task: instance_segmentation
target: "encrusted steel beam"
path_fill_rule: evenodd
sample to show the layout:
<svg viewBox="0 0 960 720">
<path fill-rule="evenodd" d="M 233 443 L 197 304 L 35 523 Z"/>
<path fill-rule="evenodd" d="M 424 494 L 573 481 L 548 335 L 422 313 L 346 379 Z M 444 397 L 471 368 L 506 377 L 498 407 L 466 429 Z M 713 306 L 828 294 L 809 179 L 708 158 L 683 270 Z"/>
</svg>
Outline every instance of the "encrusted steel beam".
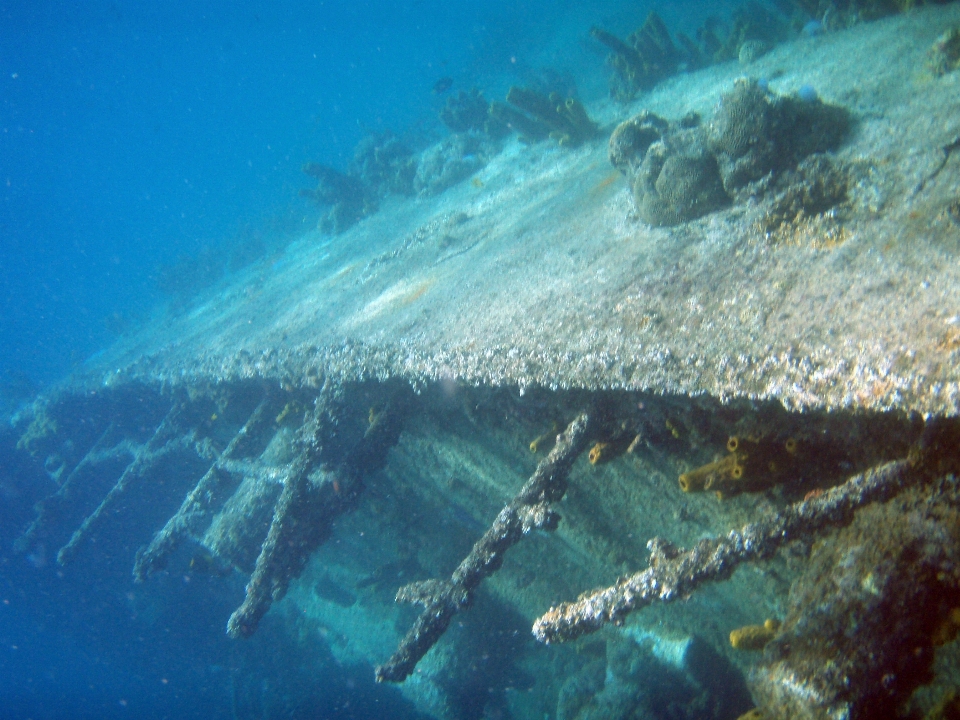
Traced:
<svg viewBox="0 0 960 720">
<path fill-rule="evenodd" d="M 268 402 L 265 397 L 259 404 L 244 424 L 216 459 L 191 492 L 187 494 L 179 509 L 156 534 L 149 545 L 138 552 L 133 572 L 136 582 L 142 582 L 154 571 L 163 566 L 170 554 L 174 551 L 185 534 L 200 532 L 204 523 L 209 524 L 215 498 L 221 496 L 225 478 L 233 475 L 228 465 L 241 443 L 259 428 L 267 415 L 265 411 Z"/>
<path fill-rule="evenodd" d="M 397 601 L 422 604 L 424 609 L 391 658 L 375 669 L 377 682 L 401 682 L 412 673 L 417 663 L 445 632 L 454 615 L 469 604 L 473 592 L 482 580 L 501 567 L 505 551 L 534 529 L 556 529 L 560 516 L 549 505 L 561 499 L 566 492 L 568 474 L 575 460 L 586 448 L 594 428 L 590 415 L 584 413 L 578 416 L 557 439 L 555 446 L 516 496 L 500 512 L 493 523 L 454 572 L 449 580 L 431 580 L 416 582 L 403 587 L 397 593 Z"/>
<path fill-rule="evenodd" d="M 608 587 L 585 594 L 576 601 L 553 607 L 533 624 L 533 633 L 539 641 L 546 643 L 567 641 L 598 630 L 608 623 L 621 625 L 629 613 L 659 601 L 668 602 L 687 596 L 702 584 L 727 578 L 742 563 L 770 556 L 787 542 L 814 535 L 827 526 L 845 523 L 859 506 L 892 497 L 904 487 L 924 476 L 915 466 L 915 461 L 905 459 L 886 463 L 850 478 L 844 483 L 821 494 L 790 505 L 780 512 L 731 532 L 726 537 L 702 539 L 690 550 L 681 549 L 660 538 L 654 538 L 647 544 L 651 552 L 649 567 Z"/>
<path fill-rule="evenodd" d="M 193 429 L 185 433 L 179 425 L 178 420 L 183 408 L 179 403 L 175 403 L 159 425 L 150 440 L 137 450 L 133 459 L 98 506 L 82 523 L 74 532 L 69 540 L 58 552 L 57 560 L 60 565 L 64 565 L 72 559 L 82 541 L 97 523 L 133 482 L 139 479 L 161 459 L 171 452 L 191 445 L 195 442 L 196 434 Z"/>
<path fill-rule="evenodd" d="M 245 600 L 228 620 L 227 631 L 231 637 L 245 637 L 252 634 L 273 602 L 282 598 L 292 580 L 299 576 L 310 556 L 329 536 L 335 519 L 354 507 L 362 492 L 364 476 L 381 468 L 386 461 L 387 451 L 398 441 L 409 400 L 404 394 L 397 394 L 380 413 L 371 416 L 371 422 L 365 433 L 336 468 L 319 468 L 322 451 L 320 442 L 327 424 L 333 416 L 332 392 L 322 392 L 316 401 L 313 411 L 297 434 L 295 458 L 289 467 L 280 496 L 276 504 L 271 524 L 246 590 Z"/>
</svg>

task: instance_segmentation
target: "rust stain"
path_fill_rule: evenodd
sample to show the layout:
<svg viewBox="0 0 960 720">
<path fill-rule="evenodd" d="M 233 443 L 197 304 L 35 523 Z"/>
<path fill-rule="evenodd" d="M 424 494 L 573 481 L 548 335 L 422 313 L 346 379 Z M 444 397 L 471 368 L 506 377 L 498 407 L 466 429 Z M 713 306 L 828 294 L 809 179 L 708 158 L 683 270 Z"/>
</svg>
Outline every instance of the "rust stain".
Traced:
<svg viewBox="0 0 960 720">
<path fill-rule="evenodd" d="M 429 279 L 418 284 L 411 288 L 410 291 L 400 298 L 399 299 L 399 304 L 403 306 L 407 306 L 412 304 L 428 292 L 436 283 L 436 279 Z"/>
<path fill-rule="evenodd" d="M 622 177 L 618 171 L 614 171 L 601 181 L 592 189 L 591 194 L 598 194 L 603 192 L 613 184 L 620 178 Z"/>
</svg>

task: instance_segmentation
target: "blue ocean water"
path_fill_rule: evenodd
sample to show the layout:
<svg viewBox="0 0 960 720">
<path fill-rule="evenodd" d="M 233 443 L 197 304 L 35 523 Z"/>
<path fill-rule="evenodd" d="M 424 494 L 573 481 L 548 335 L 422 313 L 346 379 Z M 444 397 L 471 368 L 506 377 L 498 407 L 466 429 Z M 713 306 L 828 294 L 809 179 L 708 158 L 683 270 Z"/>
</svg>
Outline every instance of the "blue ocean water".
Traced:
<svg viewBox="0 0 960 720">
<path fill-rule="evenodd" d="M 531 69 L 546 66 L 573 72 L 585 95 L 602 92 L 605 79 L 601 50 L 585 65 L 581 45 L 591 22 L 628 32 L 646 10 L 626 3 L 470 2 L 455 5 L 422 0 L 396 3 L 177 3 L 153 6 L 130 2 L 4 2 L 0 7 L 2 100 L 0 106 L 0 235 L 0 373 L 23 373 L 35 383 L 50 383 L 122 332 L 149 317 L 161 297 L 157 289 L 159 269 L 212 246 L 229 247 L 254 237 L 291 236 L 316 223 L 315 211 L 296 192 L 309 184 L 298 168 L 309 160 L 344 169 L 358 140 L 366 133 L 386 130 L 432 140 L 445 132 L 436 117 L 445 97 L 430 92 L 438 78 L 454 78 L 454 91 L 477 86 L 496 98 Z M 687 2 L 667 4 L 660 11 L 668 21 L 696 25 L 707 9 Z"/>
<path fill-rule="evenodd" d="M 299 168 L 311 160 L 344 170 L 363 135 L 389 130 L 416 143 L 435 141 L 447 133 L 436 117 L 446 96 L 432 91 L 439 79 L 450 77 L 453 91 L 479 86 L 494 98 L 544 66 L 571 75 L 585 101 L 606 95 L 605 51 L 589 44 L 586 32 L 594 23 L 626 35 L 654 5 L 620 2 L 403 1 L 229 3 L 215 0 L 148 4 L 129 1 L 0 2 L 0 373 L 10 399 L 24 399 L 59 380 L 113 340 L 165 312 L 164 278 L 171 268 L 211 250 L 268 253 L 316 224 L 319 211 L 297 195 L 310 184 Z M 342 667 L 331 655 L 303 668 L 290 658 L 294 650 L 256 638 L 241 650 L 223 635 L 223 623 L 236 604 L 206 587 L 223 579 L 199 572 L 132 587 L 125 539 L 98 549 L 95 564 L 59 569 L 46 547 L 18 556 L 11 547 L 32 515 L 32 504 L 52 491 L 50 479 L 16 458 L 16 437 L 4 431 L 0 458 L 3 476 L 0 530 L 0 718 L 222 718 L 258 716 L 238 703 L 230 678 L 236 666 L 257 663 L 265 684 L 289 683 L 290 706 L 281 714 L 261 707 L 262 717 L 413 718 L 417 713 L 394 687 L 374 685 L 368 667 Z M 729 10 L 686 0 L 655 5 L 669 26 L 693 31 L 711 10 Z"/>
</svg>

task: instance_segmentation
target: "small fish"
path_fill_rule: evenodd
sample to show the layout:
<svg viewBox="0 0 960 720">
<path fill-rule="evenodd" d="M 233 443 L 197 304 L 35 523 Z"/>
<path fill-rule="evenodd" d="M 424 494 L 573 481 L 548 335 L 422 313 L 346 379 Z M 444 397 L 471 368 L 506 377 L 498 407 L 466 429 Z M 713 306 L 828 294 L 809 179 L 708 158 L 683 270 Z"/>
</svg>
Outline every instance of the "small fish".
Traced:
<svg viewBox="0 0 960 720">
<path fill-rule="evenodd" d="M 191 559 L 189 563 L 189 572 L 220 577 L 224 577 L 230 574 L 232 570 L 205 548 L 201 548 Z"/>
<path fill-rule="evenodd" d="M 819 97 L 817 91 L 811 84 L 805 83 L 797 91 L 797 97 L 802 101 L 806 103 L 814 103 L 818 101 Z"/>
<path fill-rule="evenodd" d="M 431 92 L 436 95 L 441 95 L 448 91 L 452 86 L 454 82 L 453 78 L 449 77 L 441 77 L 434 85 Z"/>
</svg>

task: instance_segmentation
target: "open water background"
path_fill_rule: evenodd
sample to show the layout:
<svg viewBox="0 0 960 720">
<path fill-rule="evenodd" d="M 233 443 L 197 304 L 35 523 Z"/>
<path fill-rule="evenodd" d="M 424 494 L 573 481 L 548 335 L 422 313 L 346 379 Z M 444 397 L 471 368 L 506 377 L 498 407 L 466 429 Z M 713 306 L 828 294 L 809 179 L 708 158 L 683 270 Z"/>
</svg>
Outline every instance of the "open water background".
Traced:
<svg viewBox="0 0 960 720">
<path fill-rule="evenodd" d="M 226 2 L 222 0 L 179 2 L 0 0 L 0 373 L 7 406 L 63 378 L 94 352 L 164 313 L 163 269 L 206 252 L 249 247 L 266 254 L 316 224 L 318 211 L 296 193 L 312 184 L 299 168 L 310 160 L 344 169 L 363 134 L 390 130 L 417 143 L 436 141 L 446 133 L 436 116 L 446 97 L 430 91 L 440 77 L 454 78 L 452 92 L 478 85 L 492 99 L 544 68 L 570 73 L 586 103 L 606 94 L 605 50 L 588 41 L 592 23 L 625 37 L 654 6 L 672 28 L 691 33 L 710 11 L 726 9 L 690 0 L 672 3 L 464 0 L 353 0 L 349 2 Z M 284 676 L 305 699 L 300 717 L 413 717 L 395 688 L 373 686 L 371 668 L 341 668 L 329 657 L 306 669 L 270 639 L 269 625 L 241 651 L 225 635 L 223 623 L 244 593 L 241 578 L 226 596 L 222 579 L 197 573 L 133 587 L 125 538 L 96 549 L 94 560 L 60 569 L 43 547 L 25 557 L 11 547 L 33 515 L 32 503 L 50 491 L 50 480 L 14 451 L 16 436 L 0 427 L 0 718 L 231 718 L 236 712 L 230 677 L 240 651 L 261 664 L 265 684 Z"/>
</svg>

